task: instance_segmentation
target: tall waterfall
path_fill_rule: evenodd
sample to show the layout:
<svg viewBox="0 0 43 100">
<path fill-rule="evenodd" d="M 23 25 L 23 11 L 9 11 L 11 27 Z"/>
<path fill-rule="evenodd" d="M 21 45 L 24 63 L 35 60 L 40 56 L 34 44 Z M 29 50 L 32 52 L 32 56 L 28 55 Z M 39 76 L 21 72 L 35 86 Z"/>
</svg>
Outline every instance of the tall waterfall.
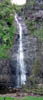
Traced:
<svg viewBox="0 0 43 100">
<path fill-rule="evenodd" d="M 19 36 L 19 45 L 17 57 L 17 73 L 18 83 L 17 83 L 19 88 L 20 84 L 22 85 L 25 84 L 26 78 L 26 73 L 24 60 L 24 54 L 23 50 L 22 37 L 23 31 L 22 30 L 22 26 L 21 22 L 18 21 L 18 17 L 16 13 L 15 15 L 15 19 L 17 23 L 17 25 L 19 29 L 19 34 L 18 32 Z M 19 63 L 19 67 L 18 65 Z"/>
</svg>

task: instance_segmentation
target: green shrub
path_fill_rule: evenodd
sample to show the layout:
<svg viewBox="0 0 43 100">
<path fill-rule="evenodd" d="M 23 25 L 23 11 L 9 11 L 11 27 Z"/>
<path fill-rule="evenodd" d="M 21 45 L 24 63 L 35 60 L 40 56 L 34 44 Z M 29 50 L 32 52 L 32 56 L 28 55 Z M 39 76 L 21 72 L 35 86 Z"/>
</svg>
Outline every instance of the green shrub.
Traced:
<svg viewBox="0 0 43 100">
<path fill-rule="evenodd" d="M 14 10 L 12 5 L 10 1 L 11 0 L 4 0 L 2 4 L 2 2 L 0 2 L 0 38 L 2 38 L 2 42 L 3 42 L 0 46 L 0 57 L 2 57 L 6 56 L 6 52 L 10 50 L 10 48 L 13 42 L 14 37 L 16 30 L 16 28 L 14 18 Z M 8 48 L 9 50 L 7 50 Z M 13 22 L 14 22 L 14 23 L 13 24 Z"/>
</svg>

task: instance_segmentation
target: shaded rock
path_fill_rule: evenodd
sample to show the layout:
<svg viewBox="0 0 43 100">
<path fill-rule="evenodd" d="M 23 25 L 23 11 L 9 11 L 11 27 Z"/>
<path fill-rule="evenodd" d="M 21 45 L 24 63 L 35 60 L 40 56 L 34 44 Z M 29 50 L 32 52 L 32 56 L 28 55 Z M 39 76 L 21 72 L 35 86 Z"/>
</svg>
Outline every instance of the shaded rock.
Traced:
<svg viewBox="0 0 43 100">
<path fill-rule="evenodd" d="M 19 34 L 16 34 L 15 40 L 18 41 L 19 37 L 20 37 Z"/>
<path fill-rule="evenodd" d="M 37 19 L 38 20 L 43 19 L 43 11 L 40 10 L 40 11 L 34 14 L 34 19 L 36 20 Z"/>
<path fill-rule="evenodd" d="M 1 37 L 0 38 L 0 46 L 3 42 L 3 41 Z"/>
<path fill-rule="evenodd" d="M 0 59 L 0 86 L 2 87 L 6 87 L 6 88 L 10 86 L 10 70 L 9 63 L 8 59 Z"/>
</svg>

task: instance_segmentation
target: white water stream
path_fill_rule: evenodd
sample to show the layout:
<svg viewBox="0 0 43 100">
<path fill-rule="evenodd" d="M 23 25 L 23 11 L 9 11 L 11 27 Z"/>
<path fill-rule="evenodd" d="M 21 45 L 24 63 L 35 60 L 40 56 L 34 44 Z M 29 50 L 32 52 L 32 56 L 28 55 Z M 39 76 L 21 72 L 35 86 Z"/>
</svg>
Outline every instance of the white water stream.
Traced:
<svg viewBox="0 0 43 100">
<path fill-rule="evenodd" d="M 22 37 L 23 31 L 22 30 L 22 26 L 20 22 L 18 21 L 18 17 L 16 13 L 15 15 L 15 19 L 17 23 L 19 30 L 19 37 L 20 35 L 19 41 L 19 45 L 17 57 L 17 63 L 18 61 L 20 68 L 19 66 L 18 71 L 21 71 L 19 73 L 21 74 L 18 74 L 18 86 L 19 86 L 21 82 L 21 85 L 25 84 L 26 78 L 26 73 L 24 60 L 24 54 L 23 50 Z"/>
</svg>

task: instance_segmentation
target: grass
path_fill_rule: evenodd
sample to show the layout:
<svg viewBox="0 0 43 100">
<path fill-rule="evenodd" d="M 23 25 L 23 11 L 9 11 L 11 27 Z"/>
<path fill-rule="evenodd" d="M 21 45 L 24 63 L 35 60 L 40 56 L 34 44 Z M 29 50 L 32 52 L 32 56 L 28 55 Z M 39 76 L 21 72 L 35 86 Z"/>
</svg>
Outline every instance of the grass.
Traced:
<svg viewBox="0 0 43 100">
<path fill-rule="evenodd" d="M 39 97 L 35 97 L 30 96 L 26 97 L 25 97 L 20 100 L 43 100 L 43 98 Z"/>
<path fill-rule="evenodd" d="M 0 97 L 0 100 L 43 100 L 43 97 L 38 97 L 26 96 L 28 97 L 24 97 L 20 99 L 17 99 L 16 97 L 12 98 L 14 97 Z"/>
<path fill-rule="evenodd" d="M 19 100 L 15 97 L 16 98 L 10 97 L 1 97 L 0 100 Z"/>
</svg>

